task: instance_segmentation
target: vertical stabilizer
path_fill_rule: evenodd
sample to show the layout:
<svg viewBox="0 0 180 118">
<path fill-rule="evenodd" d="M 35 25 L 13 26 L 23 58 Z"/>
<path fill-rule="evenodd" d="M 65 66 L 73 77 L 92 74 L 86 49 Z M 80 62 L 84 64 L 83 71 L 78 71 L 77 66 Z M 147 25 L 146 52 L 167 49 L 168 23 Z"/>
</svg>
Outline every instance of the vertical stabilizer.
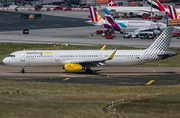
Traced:
<svg viewBox="0 0 180 118">
<path fill-rule="evenodd" d="M 94 7 L 89 7 L 90 14 L 92 22 L 98 22 L 102 24 L 105 22 L 105 21 L 95 9 Z"/>
<path fill-rule="evenodd" d="M 147 50 L 162 51 L 168 51 L 172 36 L 172 34 L 174 27 L 170 26 L 172 27 L 167 27 L 161 34 L 153 43 Z"/>
<path fill-rule="evenodd" d="M 105 8 L 105 10 L 104 8 L 106 22 L 108 23 L 112 30 L 121 31 L 121 29 L 119 25 L 118 26 L 118 22 L 117 24 L 114 19 L 111 15 L 109 11 Z"/>
<path fill-rule="evenodd" d="M 137 64 L 140 64 L 152 62 L 158 60 L 164 59 L 172 56 L 175 56 L 176 54 L 177 53 L 168 51 L 170 44 L 172 36 L 172 34 L 174 27 L 167 27 L 161 34 L 153 43 L 150 47 L 145 50 L 144 49 L 144 53 L 140 58 Z"/>
<path fill-rule="evenodd" d="M 163 5 L 157 0 L 152 0 L 148 0 L 148 3 L 151 7 L 151 1 L 152 1 L 152 7 L 160 11 L 165 11 L 165 9 Z"/>
<path fill-rule="evenodd" d="M 105 15 L 107 22 L 115 24 L 115 20 L 114 19 L 111 15 L 109 11 L 105 8 L 104 10 L 105 14 Z"/>
<path fill-rule="evenodd" d="M 170 15 L 171 19 L 177 19 L 177 16 L 175 8 L 171 5 L 167 6 L 169 7 Z"/>
<path fill-rule="evenodd" d="M 98 22 L 97 17 L 96 11 L 94 7 L 89 7 L 90 14 L 92 22 Z"/>
<path fill-rule="evenodd" d="M 116 7 L 117 6 L 115 2 L 112 0 L 108 0 L 108 6 L 112 7 Z"/>
</svg>

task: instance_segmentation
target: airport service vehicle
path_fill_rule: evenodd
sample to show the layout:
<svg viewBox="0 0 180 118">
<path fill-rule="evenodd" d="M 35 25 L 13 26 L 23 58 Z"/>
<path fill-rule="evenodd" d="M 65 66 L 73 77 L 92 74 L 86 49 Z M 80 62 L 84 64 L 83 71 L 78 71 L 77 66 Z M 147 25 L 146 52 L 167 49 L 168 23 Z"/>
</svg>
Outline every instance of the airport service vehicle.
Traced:
<svg viewBox="0 0 180 118">
<path fill-rule="evenodd" d="M 151 34 L 153 33 L 144 32 L 140 32 L 139 34 L 138 32 L 138 37 L 142 39 L 154 39 L 153 35 Z"/>
<path fill-rule="evenodd" d="M 114 37 L 113 38 L 112 33 L 107 33 L 104 37 L 107 39 L 113 39 Z"/>
<path fill-rule="evenodd" d="M 34 7 L 36 11 L 38 11 L 44 6 L 40 5 L 35 5 L 35 7 Z"/>
<path fill-rule="evenodd" d="M 41 17 L 41 13 L 21 13 L 21 14 L 20 18 L 23 19 L 29 19 L 27 18 L 34 19 L 40 19 Z"/>
<path fill-rule="evenodd" d="M 63 6 L 57 6 L 53 9 L 56 10 L 63 10 Z"/>
<path fill-rule="evenodd" d="M 102 34 L 103 32 L 103 30 L 98 30 L 97 29 L 96 34 Z"/>
<path fill-rule="evenodd" d="M 158 30 L 162 31 L 167 27 L 165 23 L 162 23 L 158 22 L 160 23 L 150 21 L 140 20 L 114 20 L 110 13 L 107 9 L 104 9 L 105 15 L 105 20 L 101 17 L 97 11 L 92 7 L 89 7 L 91 18 L 91 20 L 85 22 L 95 25 L 100 26 L 101 26 L 108 29 L 114 30 L 120 32 L 137 32 L 137 33 L 143 30 Z"/>
<path fill-rule="evenodd" d="M 23 34 L 29 34 L 29 29 L 23 29 Z"/>
<path fill-rule="evenodd" d="M 136 38 L 136 33 L 132 32 L 124 32 L 123 34 L 123 38 Z"/>
<path fill-rule="evenodd" d="M 180 36 L 180 32 L 174 32 L 173 34 L 172 32 L 172 37 L 177 37 L 178 36 L 179 37 Z"/>
<path fill-rule="evenodd" d="M 68 72 L 76 72 L 84 70 L 88 73 L 94 73 L 91 69 L 91 67 L 110 65 L 128 66 L 152 62 L 170 57 L 177 55 L 177 53 L 175 52 L 168 51 L 172 36 L 173 28 L 174 27 L 167 27 L 161 34 L 151 45 L 149 48 L 142 50 L 104 50 L 105 46 L 100 50 L 29 50 L 17 51 L 12 53 L 7 57 L 3 59 L 3 63 L 7 65 L 13 66 L 17 66 L 22 67 L 21 73 L 24 73 L 24 67 L 37 66 L 45 67 L 46 66 L 62 66 L 65 71 Z"/>
</svg>

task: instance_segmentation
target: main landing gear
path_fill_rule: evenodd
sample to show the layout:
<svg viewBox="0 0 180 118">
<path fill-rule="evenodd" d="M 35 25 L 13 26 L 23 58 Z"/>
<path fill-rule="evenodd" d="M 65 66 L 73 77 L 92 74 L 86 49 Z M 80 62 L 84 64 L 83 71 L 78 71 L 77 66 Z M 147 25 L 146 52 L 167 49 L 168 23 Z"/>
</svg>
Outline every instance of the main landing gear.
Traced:
<svg viewBox="0 0 180 118">
<path fill-rule="evenodd" d="M 22 71 L 21 69 L 20 73 L 25 73 L 24 68 L 26 67 L 22 67 Z"/>
<path fill-rule="evenodd" d="M 86 71 L 86 73 L 91 74 L 93 74 L 93 71 L 89 68 L 87 68 Z"/>
</svg>

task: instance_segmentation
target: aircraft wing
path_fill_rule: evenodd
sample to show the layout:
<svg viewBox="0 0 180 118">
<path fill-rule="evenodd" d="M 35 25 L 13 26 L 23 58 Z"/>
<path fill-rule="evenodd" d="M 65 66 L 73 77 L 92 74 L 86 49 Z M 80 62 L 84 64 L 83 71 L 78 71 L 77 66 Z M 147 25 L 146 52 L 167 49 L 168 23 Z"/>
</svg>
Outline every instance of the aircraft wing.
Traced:
<svg viewBox="0 0 180 118">
<path fill-rule="evenodd" d="M 174 26 L 175 29 L 180 29 L 180 27 Z"/>
<path fill-rule="evenodd" d="M 146 30 L 156 30 L 158 28 L 147 28 L 141 27 L 143 28 L 140 28 L 134 31 L 134 32 L 138 32 Z"/>
<path fill-rule="evenodd" d="M 106 64 L 105 62 L 108 60 L 112 60 L 113 59 L 115 54 L 117 50 L 115 50 L 111 55 L 111 56 L 105 59 L 90 60 L 68 60 L 63 62 L 64 64 L 67 63 L 74 63 L 84 65 L 88 65 L 92 67 L 97 66 L 107 65 Z"/>
</svg>

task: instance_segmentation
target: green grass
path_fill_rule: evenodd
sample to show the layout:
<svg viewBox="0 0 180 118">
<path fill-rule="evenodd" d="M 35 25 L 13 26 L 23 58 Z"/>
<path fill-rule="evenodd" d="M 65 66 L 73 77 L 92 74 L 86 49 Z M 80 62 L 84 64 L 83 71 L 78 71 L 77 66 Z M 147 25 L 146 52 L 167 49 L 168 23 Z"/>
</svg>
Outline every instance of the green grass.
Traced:
<svg viewBox="0 0 180 118">
<path fill-rule="evenodd" d="M 79 50 L 83 49 L 85 50 L 90 49 L 88 50 L 97 49 L 101 49 L 103 45 L 95 46 L 68 46 L 58 47 L 54 47 L 54 44 L 25 44 L 9 43 L 0 43 L 0 61 L 1 61 L 12 52 L 26 49 L 27 50 L 73 50 Z M 180 49 L 170 49 L 169 51 L 177 52 L 177 56 L 176 56 L 162 60 L 150 63 L 148 63 L 140 65 L 141 66 L 161 66 L 168 67 L 166 66 L 173 67 L 180 67 Z M 132 47 L 118 46 L 107 46 L 106 49 L 115 49 L 115 48 L 120 50 L 123 49 L 139 49 L 137 48 Z"/>
<path fill-rule="evenodd" d="M 156 118 L 165 117 L 180 117 L 180 112 L 179 114 L 180 106 L 180 96 L 179 92 L 180 88 L 180 85 L 158 86 L 115 86 L 101 85 L 79 84 L 62 84 L 58 83 L 36 82 L 13 81 L 7 80 L 0 80 L 0 118 L 20 118 L 24 117 L 29 118 L 111 118 L 122 117 L 122 111 L 124 112 L 124 116 L 129 117 L 158 117 Z M 109 110 L 108 113 L 103 113 L 102 109 L 110 105 L 113 100 L 114 102 L 113 109 L 117 109 L 117 113 L 113 114 L 113 110 Z M 136 100 L 138 95 L 140 95 L 140 100 Z M 122 99 L 126 99 L 124 103 L 122 103 Z M 158 92 L 159 96 L 156 96 Z"/>
</svg>

